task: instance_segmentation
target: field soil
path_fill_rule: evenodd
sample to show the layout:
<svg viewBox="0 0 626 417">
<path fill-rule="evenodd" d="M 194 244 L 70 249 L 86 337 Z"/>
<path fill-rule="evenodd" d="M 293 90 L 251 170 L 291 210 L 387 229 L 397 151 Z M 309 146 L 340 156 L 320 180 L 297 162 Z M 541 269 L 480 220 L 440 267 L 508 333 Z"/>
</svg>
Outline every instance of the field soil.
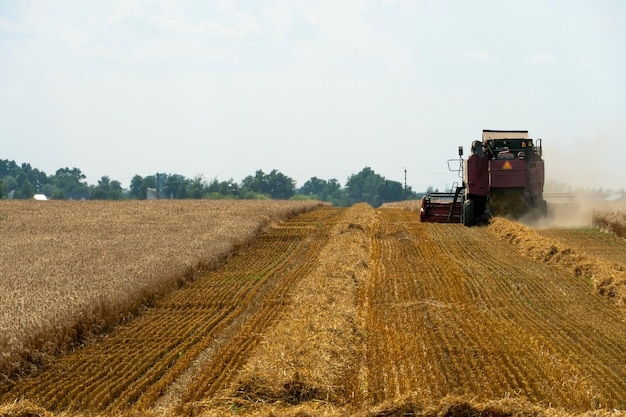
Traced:
<svg viewBox="0 0 626 417">
<path fill-rule="evenodd" d="M 0 415 L 111 415 L 197 416 L 244 415 L 273 416 L 400 416 L 625 415 L 626 401 L 626 313 L 616 296 L 599 292 L 596 284 L 608 270 L 613 280 L 626 279 L 626 242 L 595 231 L 572 229 L 535 231 L 505 220 L 488 227 L 467 228 L 457 224 L 420 224 L 418 213 L 394 208 L 373 209 L 361 203 L 351 208 L 324 207 L 296 216 L 273 227 L 222 265 L 162 298 L 136 318 L 56 360 L 44 369 L 23 378 L 3 381 L 0 386 Z M 583 270 L 557 260 L 568 258 L 594 266 Z M 550 256 L 539 256 L 527 245 L 547 245 Z"/>
</svg>

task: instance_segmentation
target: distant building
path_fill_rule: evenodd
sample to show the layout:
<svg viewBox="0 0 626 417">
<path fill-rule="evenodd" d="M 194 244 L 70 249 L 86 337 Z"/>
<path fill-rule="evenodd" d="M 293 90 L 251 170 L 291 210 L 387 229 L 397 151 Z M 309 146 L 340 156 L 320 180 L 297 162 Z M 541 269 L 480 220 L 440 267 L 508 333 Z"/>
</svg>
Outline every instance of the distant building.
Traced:
<svg viewBox="0 0 626 417">
<path fill-rule="evenodd" d="M 146 199 L 149 200 L 157 200 L 158 198 L 157 190 L 154 188 L 148 188 L 147 191 Z"/>
<path fill-rule="evenodd" d="M 48 200 L 48 198 L 43 194 L 35 194 L 33 198 L 36 200 L 43 201 Z"/>
</svg>

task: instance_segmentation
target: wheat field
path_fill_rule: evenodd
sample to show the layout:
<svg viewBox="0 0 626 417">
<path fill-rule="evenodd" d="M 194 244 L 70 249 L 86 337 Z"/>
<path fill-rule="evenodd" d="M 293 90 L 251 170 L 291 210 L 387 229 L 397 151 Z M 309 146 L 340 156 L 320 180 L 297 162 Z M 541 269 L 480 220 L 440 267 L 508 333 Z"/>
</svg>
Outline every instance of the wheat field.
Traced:
<svg viewBox="0 0 626 417">
<path fill-rule="evenodd" d="M 90 334 L 100 333 L 132 315 L 172 289 L 181 286 L 203 270 L 214 267 L 273 223 L 319 206 L 318 202 L 241 201 L 135 201 L 117 202 L 95 201 L 32 201 L 4 200 L 0 203 L 0 263 L 3 269 L 0 284 L 0 374 L 4 378 L 43 364 L 48 357 L 84 340 Z"/>
<path fill-rule="evenodd" d="M 624 416 L 626 404 L 626 368 L 623 284 L 626 280 L 626 240 L 595 229 L 532 228 L 504 219 L 495 219 L 489 227 L 468 228 L 457 224 L 424 224 L 414 211 L 388 207 L 376 210 L 363 203 L 349 208 L 323 207 L 291 207 L 284 221 L 273 221 L 248 245 L 234 245 L 227 258 L 212 262 L 220 267 L 194 267 L 195 277 L 172 284 L 177 289 L 159 297 L 101 337 L 88 339 L 83 347 L 45 361 L 38 371 L 0 382 L 0 415 L 61 417 L 116 416 L 345 416 L 372 417 L 417 415 L 426 417 L 507 416 Z M 139 249 L 149 247 L 143 242 L 136 242 Z M 181 233 L 172 228 L 162 234 Z"/>
</svg>

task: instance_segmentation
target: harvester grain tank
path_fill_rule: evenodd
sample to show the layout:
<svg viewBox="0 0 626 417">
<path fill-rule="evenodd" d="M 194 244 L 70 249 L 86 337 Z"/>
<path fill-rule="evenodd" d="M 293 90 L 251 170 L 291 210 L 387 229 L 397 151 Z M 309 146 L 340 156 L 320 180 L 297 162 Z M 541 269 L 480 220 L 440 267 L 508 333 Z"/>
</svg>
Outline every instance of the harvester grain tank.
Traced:
<svg viewBox="0 0 626 417">
<path fill-rule="evenodd" d="M 463 180 L 461 185 L 455 187 L 454 191 L 446 193 L 429 193 L 423 197 L 420 214 L 421 221 L 426 222 L 454 223 L 459 222 L 469 226 L 487 222 L 491 215 L 501 215 L 517 218 L 527 215 L 542 216 L 547 215 L 547 204 L 543 197 L 544 175 L 544 162 L 542 158 L 542 141 L 529 138 L 528 131 L 482 130 L 482 140 L 477 140 L 472 143 L 469 156 L 463 161 L 463 147 L 459 147 L 459 159 L 448 161 L 460 161 L 458 171 Z"/>
</svg>

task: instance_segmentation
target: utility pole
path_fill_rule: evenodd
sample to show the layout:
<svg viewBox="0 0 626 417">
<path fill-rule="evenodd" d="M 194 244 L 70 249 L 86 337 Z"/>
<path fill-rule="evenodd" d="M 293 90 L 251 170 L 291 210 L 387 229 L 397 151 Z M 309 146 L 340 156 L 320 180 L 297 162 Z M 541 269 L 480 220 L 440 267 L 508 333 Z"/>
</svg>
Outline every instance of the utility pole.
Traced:
<svg viewBox="0 0 626 417">
<path fill-rule="evenodd" d="M 408 199 L 407 198 L 407 171 L 405 166 L 404 171 L 404 200 Z"/>
</svg>

